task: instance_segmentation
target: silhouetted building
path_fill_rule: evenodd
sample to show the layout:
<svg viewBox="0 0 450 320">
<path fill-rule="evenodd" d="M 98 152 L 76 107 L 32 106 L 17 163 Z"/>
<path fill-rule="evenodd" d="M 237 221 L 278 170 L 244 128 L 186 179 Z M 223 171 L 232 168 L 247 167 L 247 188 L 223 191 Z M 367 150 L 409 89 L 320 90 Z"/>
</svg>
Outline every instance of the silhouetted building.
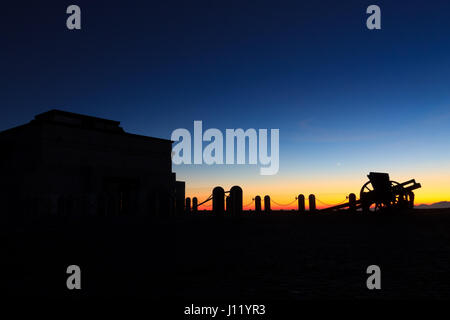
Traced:
<svg viewBox="0 0 450 320">
<path fill-rule="evenodd" d="M 1 206 L 13 215 L 38 215 L 47 214 L 70 215 L 168 215 L 178 211 L 182 212 L 185 208 L 176 208 L 177 204 L 184 203 L 184 182 L 177 182 L 172 170 L 171 159 L 172 141 L 127 133 L 119 126 L 120 122 L 56 110 L 52 110 L 38 115 L 29 123 L 1 132 L 0 139 L 2 154 L 0 161 L 0 175 Z"/>
</svg>

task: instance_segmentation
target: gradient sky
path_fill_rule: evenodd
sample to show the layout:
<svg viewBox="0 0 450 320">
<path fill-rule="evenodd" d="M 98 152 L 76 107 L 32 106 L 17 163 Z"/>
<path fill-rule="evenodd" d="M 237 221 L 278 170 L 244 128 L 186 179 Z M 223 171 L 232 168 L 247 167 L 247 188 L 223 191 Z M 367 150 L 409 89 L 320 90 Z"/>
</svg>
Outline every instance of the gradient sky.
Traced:
<svg viewBox="0 0 450 320">
<path fill-rule="evenodd" d="M 332 204 L 343 201 L 349 192 L 358 193 L 370 171 L 390 172 L 392 179 L 400 181 L 416 178 L 423 186 L 416 194 L 417 203 L 428 203 L 450 199 L 450 2 L 446 1 L 210 1 L 67 1 L 59 0 L 2 5 L 1 9 L 0 94 L 1 114 L 0 131 L 27 122 L 36 114 L 56 108 L 120 121 L 127 132 L 166 138 L 177 128 L 193 129 L 193 120 L 202 120 L 204 128 L 270 128 L 280 128 L 280 170 L 276 176 L 260 176 L 258 166 L 185 166 L 174 166 L 178 179 L 187 181 L 187 196 L 198 196 L 200 201 L 207 197 L 215 185 L 222 185 L 226 190 L 234 184 L 244 188 L 244 204 L 256 195 L 270 194 L 276 202 L 290 203 L 298 193 L 314 193 L 321 202 Z M 372 4 L 380 5 L 382 13 L 382 30 L 370 31 L 365 27 L 366 7 Z M 69 31 L 66 27 L 66 7 L 71 4 L 80 5 L 82 12 L 82 31 Z"/>
</svg>

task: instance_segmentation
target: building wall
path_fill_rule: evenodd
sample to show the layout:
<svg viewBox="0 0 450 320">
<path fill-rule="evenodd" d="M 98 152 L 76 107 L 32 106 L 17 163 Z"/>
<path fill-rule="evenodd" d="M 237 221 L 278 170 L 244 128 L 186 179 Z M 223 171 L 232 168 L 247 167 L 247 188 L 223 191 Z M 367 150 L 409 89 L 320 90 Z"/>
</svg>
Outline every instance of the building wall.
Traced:
<svg viewBox="0 0 450 320">
<path fill-rule="evenodd" d="M 48 214 L 71 215 L 165 215 L 174 213 L 175 201 L 175 177 L 171 169 L 171 141 L 134 135 L 128 133 L 98 130 L 45 121 L 36 121 L 15 129 L 0 133 L 0 144 L 6 155 L 0 162 L 0 171 L 3 178 L 0 184 L 1 198 L 8 212 L 20 215 L 39 215 Z"/>
</svg>

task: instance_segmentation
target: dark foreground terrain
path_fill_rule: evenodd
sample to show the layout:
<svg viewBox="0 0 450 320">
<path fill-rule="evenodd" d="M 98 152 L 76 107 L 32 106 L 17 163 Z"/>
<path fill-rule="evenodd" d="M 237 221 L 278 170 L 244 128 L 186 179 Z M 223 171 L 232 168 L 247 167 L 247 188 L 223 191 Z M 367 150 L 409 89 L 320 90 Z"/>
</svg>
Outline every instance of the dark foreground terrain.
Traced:
<svg viewBox="0 0 450 320">
<path fill-rule="evenodd" d="M 89 297 L 106 296 L 135 296 L 156 299 L 179 299 L 185 301 L 233 301 L 250 299 L 254 301 L 305 299 L 406 299 L 413 298 L 450 299 L 450 211 L 418 211 L 406 216 L 368 216 L 341 214 L 327 215 L 296 215 L 292 213 L 274 213 L 269 216 L 245 216 L 238 220 L 226 218 L 222 220 L 205 214 L 162 220 L 148 220 L 141 218 L 53 218 L 13 226 L 3 224 L 0 229 L 2 248 L 2 293 L 11 296 Z M 76 292 L 66 289 L 66 267 L 73 264 L 80 265 L 82 273 L 82 289 Z M 382 290 L 372 292 L 366 288 L 366 267 L 374 264 L 380 266 Z"/>
</svg>

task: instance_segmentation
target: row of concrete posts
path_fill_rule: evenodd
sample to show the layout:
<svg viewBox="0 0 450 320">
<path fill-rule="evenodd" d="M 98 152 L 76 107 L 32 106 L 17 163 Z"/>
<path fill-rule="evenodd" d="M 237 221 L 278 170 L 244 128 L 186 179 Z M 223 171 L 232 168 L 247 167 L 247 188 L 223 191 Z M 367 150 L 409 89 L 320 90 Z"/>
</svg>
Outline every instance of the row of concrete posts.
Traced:
<svg viewBox="0 0 450 320">
<path fill-rule="evenodd" d="M 212 212 L 217 215 L 223 215 L 226 213 L 232 216 L 240 215 L 243 211 L 243 193 L 242 188 L 238 186 L 233 186 L 227 193 L 222 187 L 218 186 L 213 189 L 211 200 L 212 200 Z M 185 206 L 186 213 L 198 213 L 198 201 L 196 197 L 192 197 L 192 208 L 191 206 L 191 198 L 186 198 L 186 208 Z M 305 197 L 303 194 L 299 194 L 297 198 L 298 204 L 298 213 L 306 212 Z M 308 197 L 309 207 L 309 212 L 313 212 L 317 211 L 316 204 L 316 198 L 314 194 L 310 194 Z M 356 211 L 356 195 L 352 192 L 348 198 L 349 202 L 348 205 L 349 211 Z M 262 213 L 261 196 L 256 196 L 253 200 L 255 201 L 254 208 L 256 213 Z M 271 200 L 269 195 L 264 196 L 264 212 L 271 212 Z"/>
</svg>

